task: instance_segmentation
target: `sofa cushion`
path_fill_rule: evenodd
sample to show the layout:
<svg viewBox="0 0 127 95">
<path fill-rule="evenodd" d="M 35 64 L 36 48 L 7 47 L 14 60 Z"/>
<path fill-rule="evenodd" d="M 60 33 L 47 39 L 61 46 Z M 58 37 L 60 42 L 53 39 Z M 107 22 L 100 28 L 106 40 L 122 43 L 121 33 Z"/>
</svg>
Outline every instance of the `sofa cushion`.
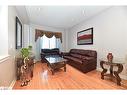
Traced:
<svg viewBox="0 0 127 95">
<path fill-rule="evenodd" d="M 69 59 L 71 59 L 71 56 L 64 56 L 64 58 Z"/>
<path fill-rule="evenodd" d="M 81 59 L 83 57 L 81 55 L 72 53 L 70 55 L 77 58 Z"/>
<path fill-rule="evenodd" d="M 70 53 L 80 54 L 81 55 L 87 56 L 91 56 L 96 58 L 97 56 L 97 55 L 96 51 L 92 50 L 88 50 L 78 49 L 72 49 L 71 48 Z"/>
<path fill-rule="evenodd" d="M 52 51 L 49 49 L 41 49 L 41 52 L 46 53 L 50 53 Z"/>
<path fill-rule="evenodd" d="M 46 55 L 50 55 L 48 54 L 54 55 L 55 54 L 59 54 L 59 49 L 57 48 L 53 48 L 55 49 L 41 49 L 41 53 L 44 53 Z"/>
<path fill-rule="evenodd" d="M 76 62 L 77 63 L 81 63 L 82 65 L 82 60 L 79 59 L 74 57 L 68 56 L 64 56 L 64 58 L 69 59 Z"/>
<path fill-rule="evenodd" d="M 59 49 L 57 48 L 55 48 L 50 50 L 54 53 L 59 53 Z"/>
<path fill-rule="evenodd" d="M 85 60 L 90 60 L 95 59 L 93 57 L 83 56 L 82 55 L 82 59 Z"/>
<path fill-rule="evenodd" d="M 92 57 L 96 57 L 97 56 L 95 51 L 90 52 L 92 51 L 88 51 L 87 55 Z"/>
<path fill-rule="evenodd" d="M 93 57 L 87 56 L 82 56 L 82 59 L 87 59 L 85 60 L 93 59 Z"/>
</svg>

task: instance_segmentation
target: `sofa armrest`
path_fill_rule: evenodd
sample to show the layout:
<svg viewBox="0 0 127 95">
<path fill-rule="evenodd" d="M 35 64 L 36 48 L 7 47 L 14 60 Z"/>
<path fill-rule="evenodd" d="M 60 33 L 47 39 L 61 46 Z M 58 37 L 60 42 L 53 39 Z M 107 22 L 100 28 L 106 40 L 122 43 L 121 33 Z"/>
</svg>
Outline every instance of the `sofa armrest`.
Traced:
<svg viewBox="0 0 127 95">
<path fill-rule="evenodd" d="M 95 63 L 96 59 L 97 58 L 91 57 L 83 57 L 82 60 L 83 63 Z"/>
<path fill-rule="evenodd" d="M 42 59 L 43 58 L 45 57 L 45 53 L 41 52 L 40 54 Z"/>
<path fill-rule="evenodd" d="M 41 52 L 40 55 L 45 55 L 45 53 Z"/>
</svg>

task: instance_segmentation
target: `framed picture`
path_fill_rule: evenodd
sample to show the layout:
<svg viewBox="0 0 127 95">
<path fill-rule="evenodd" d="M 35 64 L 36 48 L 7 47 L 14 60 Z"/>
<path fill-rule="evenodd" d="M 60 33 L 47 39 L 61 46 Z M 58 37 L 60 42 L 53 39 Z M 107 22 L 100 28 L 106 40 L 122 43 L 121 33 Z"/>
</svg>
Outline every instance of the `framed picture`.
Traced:
<svg viewBox="0 0 127 95">
<path fill-rule="evenodd" d="M 93 44 L 93 28 L 89 28 L 89 29 L 84 30 L 77 33 L 77 43 L 78 45 L 82 45 Z"/>
<path fill-rule="evenodd" d="M 16 49 L 18 49 L 22 48 L 22 25 L 19 19 L 18 18 L 17 16 L 16 18 Z"/>
</svg>

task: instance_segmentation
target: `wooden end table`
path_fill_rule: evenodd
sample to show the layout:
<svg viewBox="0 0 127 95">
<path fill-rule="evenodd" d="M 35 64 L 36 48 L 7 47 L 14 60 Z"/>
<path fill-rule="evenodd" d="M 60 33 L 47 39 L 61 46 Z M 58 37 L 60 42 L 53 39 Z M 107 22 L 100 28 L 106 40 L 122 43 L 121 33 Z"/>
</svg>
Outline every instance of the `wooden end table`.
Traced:
<svg viewBox="0 0 127 95">
<path fill-rule="evenodd" d="M 107 76 L 111 78 L 112 79 L 116 79 L 117 83 L 117 85 L 119 85 L 120 87 L 121 83 L 121 78 L 119 77 L 119 73 L 121 73 L 123 69 L 123 67 L 122 63 L 117 63 L 111 62 L 113 63 L 106 61 L 100 61 L 100 66 L 102 67 L 103 71 L 101 73 L 101 79 L 104 79 L 104 76 Z M 109 70 L 103 66 L 105 65 L 103 64 L 110 66 L 110 70 L 109 68 L 110 72 L 109 74 L 105 73 Z M 119 69 L 117 71 L 113 71 L 115 70 L 112 68 L 116 67 Z"/>
</svg>

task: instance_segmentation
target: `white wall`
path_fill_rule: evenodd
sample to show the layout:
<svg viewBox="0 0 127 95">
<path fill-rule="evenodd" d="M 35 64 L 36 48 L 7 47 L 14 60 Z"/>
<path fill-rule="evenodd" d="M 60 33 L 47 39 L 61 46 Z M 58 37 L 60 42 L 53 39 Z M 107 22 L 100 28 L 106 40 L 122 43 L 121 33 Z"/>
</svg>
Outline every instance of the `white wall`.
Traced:
<svg viewBox="0 0 127 95">
<path fill-rule="evenodd" d="M 69 37 L 68 38 L 68 50 L 72 48 L 87 49 L 92 49 L 97 51 L 98 57 L 98 67 L 100 66 L 99 63 L 100 59 L 105 58 L 108 52 L 112 52 L 114 56 L 114 59 L 119 59 L 126 63 L 127 63 L 127 29 L 127 7 L 122 7 L 118 6 L 120 7 L 111 7 L 111 8 L 106 10 L 91 18 L 86 21 L 83 22 L 71 28 L 68 32 Z M 93 33 L 94 37 L 93 38 L 94 44 L 92 45 L 77 45 L 77 32 L 78 32 L 85 29 L 92 27 L 93 27 Z M 124 69 L 123 74 L 127 74 L 127 66 L 125 65 L 124 64 Z"/>
<path fill-rule="evenodd" d="M 29 40 L 30 40 L 29 36 L 30 34 L 30 30 L 29 32 L 30 28 L 29 29 L 30 26 L 26 24 L 24 24 L 24 29 L 23 40 L 24 38 L 23 44 L 24 42 L 23 47 L 28 47 L 30 43 Z"/>
<path fill-rule="evenodd" d="M 17 15 L 17 17 L 18 17 L 22 24 L 22 46 L 24 46 L 24 25 L 22 21 L 19 17 L 17 13 L 16 8 L 13 6 L 9 6 L 8 9 L 8 36 L 9 34 L 8 39 L 8 51 L 9 55 L 15 56 L 13 55 L 17 54 L 17 51 L 20 51 L 15 49 L 16 45 L 15 47 L 16 43 L 16 38 L 15 40 L 16 33 L 15 35 L 16 29 L 16 20 L 15 20 Z"/>
<path fill-rule="evenodd" d="M 68 52 L 69 50 L 68 49 L 68 45 L 69 37 L 71 36 L 68 35 L 69 29 L 66 29 L 64 30 L 65 34 L 64 38 L 65 40 L 65 50 L 63 51 Z"/>
<path fill-rule="evenodd" d="M 4 56 L 8 55 L 8 33 L 7 24 L 8 20 L 7 17 L 8 19 L 7 14 L 7 6 L 1 6 L 0 9 L 0 45 L 1 43 L 0 50 L 0 56 Z M 3 46 L 3 44 L 4 44 L 4 45 Z"/>
</svg>

